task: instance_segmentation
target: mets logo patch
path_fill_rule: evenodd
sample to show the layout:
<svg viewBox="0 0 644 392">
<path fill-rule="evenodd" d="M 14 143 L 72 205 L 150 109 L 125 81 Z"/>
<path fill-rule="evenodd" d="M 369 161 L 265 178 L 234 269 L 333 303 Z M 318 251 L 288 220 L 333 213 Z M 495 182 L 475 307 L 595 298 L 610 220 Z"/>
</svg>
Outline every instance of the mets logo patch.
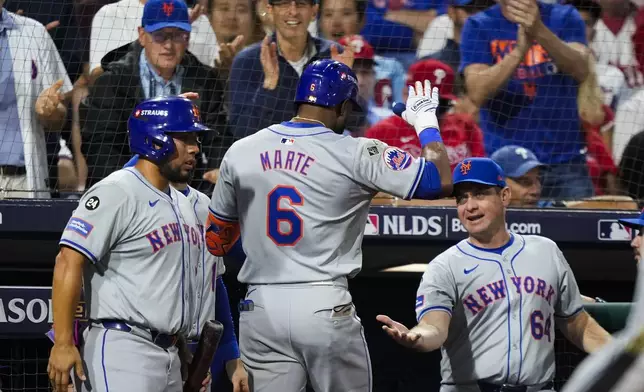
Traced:
<svg viewBox="0 0 644 392">
<path fill-rule="evenodd" d="M 412 161 L 412 156 L 408 153 L 398 148 L 394 147 L 388 147 L 383 153 L 383 158 L 387 167 L 395 171 L 401 171 L 407 169 L 411 165 Z"/>
</svg>

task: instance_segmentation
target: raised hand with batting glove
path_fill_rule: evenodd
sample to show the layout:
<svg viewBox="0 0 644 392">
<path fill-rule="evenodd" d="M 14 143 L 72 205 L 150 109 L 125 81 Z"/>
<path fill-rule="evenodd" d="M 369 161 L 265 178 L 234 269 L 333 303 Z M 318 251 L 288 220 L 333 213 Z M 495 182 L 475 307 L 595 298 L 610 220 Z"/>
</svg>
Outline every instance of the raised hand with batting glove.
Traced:
<svg viewBox="0 0 644 392">
<path fill-rule="evenodd" d="M 430 80 L 425 80 L 423 85 L 421 81 L 416 81 L 414 86 L 409 86 L 409 92 L 406 105 L 396 104 L 393 110 L 407 122 L 414 127 L 420 138 L 423 131 L 431 129 L 440 130 L 436 114 L 439 104 L 439 92 L 437 87 L 432 88 Z M 422 138 L 421 145 L 424 145 Z"/>
</svg>

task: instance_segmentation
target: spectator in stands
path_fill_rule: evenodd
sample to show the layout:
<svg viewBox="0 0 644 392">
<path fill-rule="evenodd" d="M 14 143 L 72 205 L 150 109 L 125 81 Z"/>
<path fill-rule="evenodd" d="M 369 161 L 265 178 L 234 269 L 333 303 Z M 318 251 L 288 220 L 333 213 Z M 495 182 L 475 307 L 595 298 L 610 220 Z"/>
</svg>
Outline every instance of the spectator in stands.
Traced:
<svg viewBox="0 0 644 392">
<path fill-rule="evenodd" d="M 447 2 L 443 0 L 423 0 L 419 1 L 397 0 L 369 0 L 366 12 L 366 22 L 361 34 L 374 46 L 378 54 L 399 59 L 405 66 L 409 66 L 415 59 L 415 50 L 418 42 L 429 25 L 436 16 L 444 14 L 447 9 Z"/>
<path fill-rule="evenodd" d="M 61 56 L 61 58 L 71 80 L 76 80 L 82 73 L 82 68 L 85 61 L 87 49 L 86 43 L 90 42 L 81 35 L 80 28 L 74 11 L 75 3 L 79 0 L 54 0 L 40 1 L 8 0 L 5 6 L 6 10 L 34 19 L 46 26 Z"/>
<path fill-rule="evenodd" d="M 614 109 L 616 108 L 620 95 L 625 85 L 625 77 L 621 70 L 615 66 L 608 63 L 594 64 L 598 82 L 602 90 L 604 103 Z M 596 34 L 595 27 L 600 19 L 601 13 L 601 9 L 598 3 L 592 0 L 570 0 L 566 3 L 575 7 L 584 21 L 586 28 L 586 37 L 590 47 L 593 48 Z M 596 53 L 592 56 L 596 58 Z"/>
<path fill-rule="evenodd" d="M 273 21 L 272 14 L 268 10 L 269 0 L 256 0 L 256 11 L 260 21 L 262 29 L 266 35 L 272 35 L 275 31 L 275 27 Z M 317 37 L 318 32 L 317 19 L 314 19 L 310 22 L 307 30 L 313 37 Z"/>
<path fill-rule="evenodd" d="M 617 195 L 621 193 L 617 178 L 618 170 L 604 141 L 602 128 L 610 128 L 614 118 L 611 110 L 608 106 L 604 106 L 599 110 L 604 110 L 603 120 L 601 125 L 593 125 L 585 121 L 583 123 L 586 139 L 587 162 L 589 173 L 591 177 L 596 195 Z"/>
<path fill-rule="evenodd" d="M 177 95 L 183 92 L 196 92 L 200 97 L 194 102 L 199 106 L 204 123 L 216 129 L 223 138 L 225 134 L 224 89 L 216 70 L 203 64 L 187 51 L 191 28 L 186 4 L 181 0 L 149 0 L 145 6 L 138 41 L 127 46 L 127 54 L 120 59 L 101 65 L 105 70 L 90 88 L 87 102 L 88 107 L 83 134 L 83 146 L 89 169 L 88 186 L 120 168 L 131 158 L 127 141 L 127 119 L 133 107 L 142 100 L 165 95 Z M 222 140 L 209 133 L 203 140 L 201 159 L 197 163 L 199 171 L 209 167 L 216 167 L 225 147 Z M 163 11 L 169 8 L 173 9 L 171 13 Z M 195 183 L 195 187 L 202 187 L 200 183 Z M 113 52 L 121 52 L 120 47 Z"/>
<path fill-rule="evenodd" d="M 593 57 L 588 57 L 589 72 L 587 78 L 581 84 L 578 90 L 578 111 L 586 141 L 586 147 L 583 151 L 587 154 L 587 163 L 590 176 L 594 186 L 595 194 L 600 195 L 608 194 L 613 195 L 619 194 L 616 177 L 617 168 L 611 156 L 609 146 L 612 139 L 614 115 L 610 107 L 603 102 L 603 94 L 599 86 L 598 80 L 594 65 L 595 61 Z"/>
<path fill-rule="evenodd" d="M 261 22 L 255 10 L 255 0 L 208 0 L 208 16 L 210 23 L 219 43 L 232 43 L 241 36 L 242 41 L 240 46 L 245 47 L 260 41 L 265 35 L 261 28 Z M 233 56 L 228 55 L 232 61 Z"/>
<path fill-rule="evenodd" d="M 637 201 L 640 208 L 644 207 L 644 161 L 643 157 L 644 145 L 644 129 L 630 139 L 624 150 L 619 166 L 619 177 L 621 188 L 625 191 L 627 195 L 631 197 Z"/>
<path fill-rule="evenodd" d="M 101 71 L 100 67 L 103 56 L 117 48 L 121 48 L 139 38 L 138 28 L 143 15 L 145 5 L 148 0 L 120 0 L 114 3 L 106 5 L 97 12 L 92 22 L 90 46 L 90 70 L 93 81 Z M 209 66 L 214 66 L 218 53 L 217 38 L 206 16 L 202 15 L 203 7 L 198 3 L 190 12 L 190 20 L 192 24 L 192 31 L 190 37 L 190 52 L 202 63 Z M 172 0 L 165 3 L 175 6 L 176 2 Z M 156 3 L 162 0 L 149 0 Z"/>
<path fill-rule="evenodd" d="M 365 10 L 368 0 L 321 0 L 320 5 L 320 11 L 319 24 L 321 37 L 331 40 L 338 41 L 344 37 L 358 35 L 365 22 Z M 406 70 L 400 62 L 395 59 L 378 55 L 374 55 L 375 84 L 372 107 L 377 111 L 382 110 L 391 114 L 390 107 L 393 102 L 401 102 Z M 355 51 L 362 47 L 361 42 L 368 42 L 362 37 L 355 41 L 353 48 Z M 373 46 L 369 45 L 373 51 Z"/>
<path fill-rule="evenodd" d="M 256 13 L 261 23 L 261 28 L 265 35 L 272 35 L 274 32 L 274 26 L 272 16 L 268 11 L 268 0 L 256 0 Z"/>
<path fill-rule="evenodd" d="M 437 113 L 442 137 L 448 154 L 451 166 L 453 170 L 457 163 L 468 157 L 485 157 L 482 132 L 469 115 L 449 113 L 451 102 L 457 98 L 452 93 L 454 78 L 454 71 L 447 65 L 435 60 L 429 60 L 422 60 L 412 65 L 409 70 L 409 75 L 404 93 L 406 102 L 407 89 L 417 80 L 429 80 L 435 86 L 439 88 L 440 98 L 440 105 Z M 367 130 L 365 136 L 383 141 L 389 145 L 403 149 L 415 157 L 420 156 L 421 146 L 414 128 L 396 114 L 379 122 Z"/>
<path fill-rule="evenodd" d="M 483 130 L 486 151 L 492 152 L 506 145 L 515 144 L 531 149 L 541 161 L 547 164 L 543 181 L 543 192 L 547 198 L 560 198 L 575 199 L 592 196 L 593 188 L 582 151 L 584 140 L 578 115 L 577 98 L 578 85 L 586 79 L 589 72 L 588 68 L 585 26 L 578 12 L 571 6 L 544 3 L 534 0 L 500 0 L 499 4 L 468 18 L 463 29 L 461 44 L 461 70 L 464 74 L 468 98 L 480 108 L 480 123 Z"/>
<path fill-rule="evenodd" d="M 66 106 L 72 86 L 60 56 L 52 39 L 43 25 L 32 19 L 11 13 L 3 7 L 1 11 L 0 30 L 0 80 L 4 93 L 0 95 L 0 123 L 2 127 L 0 142 L 0 198 L 49 198 L 48 170 L 45 137 L 45 132 L 59 132 L 66 119 Z M 1 7 L 5 1 L 0 0 Z"/>
<path fill-rule="evenodd" d="M 243 48 L 261 40 L 265 36 L 262 32 L 260 20 L 254 9 L 255 5 L 255 0 L 208 0 L 208 17 L 212 28 L 220 45 L 214 45 L 210 48 L 217 53 L 212 54 L 217 57 L 215 63 L 222 80 L 226 81 L 235 55 Z"/>
<path fill-rule="evenodd" d="M 67 139 L 61 138 L 59 141 L 59 148 L 56 155 L 57 161 L 57 183 L 56 187 L 61 198 L 79 198 L 86 189 L 88 167 L 84 156 L 82 153 L 81 120 L 80 111 L 81 101 L 85 99 L 89 93 L 88 86 L 88 78 L 82 77 L 76 81 L 73 88 L 70 106 L 72 110 L 70 131 Z"/>
<path fill-rule="evenodd" d="M 638 20 L 638 13 L 637 6 L 629 0 L 598 0 L 601 7 L 601 17 L 594 26 L 594 33 L 591 47 L 600 65 L 608 64 L 618 67 L 623 73 L 626 79 L 626 90 L 622 99 L 626 99 L 644 85 L 644 78 L 642 74 L 642 65 L 639 60 L 644 59 L 644 53 L 638 53 L 638 45 L 644 46 L 644 43 L 634 42 L 635 35 L 642 22 Z"/>
<path fill-rule="evenodd" d="M 428 30 L 439 28 L 443 29 L 446 27 L 451 33 L 444 43 L 441 49 L 430 54 L 422 56 L 424 58 L 431 58 L 442 62 L 448 65 L 454 70 L 456 75 L 455 82 L 455 93 L 460 96 L 464 91 L 462 76 L 458 71 L 461 59 L 460 54 L 460 46 L 462 29 L 469 16 L 487 8 L 495 4 L 495 0 L 452 0 L 447 16 L 449 21 L 449 25 L 438 24 L 432 23 Z M 424 40 L 433 41 L 428 37 L 424 37 Z"/>
<path fill-rule="evenodd" d="M 350 46 L 354 53 L 354 62 L 353 69 L 358 79 L 359 91 L 359 96 L 368 104 L 367 122 L 367 126 L 373 125 L 379 121 L 392 115 L 393 113 L 391 109 L 393 93 L 391 79 L 382 76 L 388 76 L 379 65 L 383 65 L 386 67 L 392 62 L 396 64 L 402 72 L 398 74 L 401 84 L 397 86 L 399 92 L 396 94 L 398 103 L 402 101 L 402 93 L 404 81 L 404 72 L 401 65 L 395 59 L 386 59 L 375 55 L 373 47 L 359 35 L 349 35 L 341 38 L 338 42 L 344 46 Z M 375 61 L 382 61 L 380 64 Z"/>
<path fill-rule="evenodd" d="M 493 153 L 490 158 L 494 160 L 503 170 L 506 175 L 506 182 L 511 191 L 511 197 L 510 206 L 515 207 L 525 207 L 529 208 L 544 207 L 550 207 L 554 206 L 553 201 L 541 199 L 542 188 L 541 179 L 542 170 L 547 166 L 540 162 L 533 152 L 526 148 L 515 145 L 509 145 L 501 148 Z"/>
<path fill-rule="evenodd" d="M 332 57 L 353 66 L 353 53 L 349 48 L 340 54 L 333 42 L 313 37 L 307 32 L 307 27 L 317 14 L 318 6 L 314 0 L 271 0 L 267 9 L 275 25 L 275 34 L 268 36 L 261 42 L 244 49 L 234 59 L 229 79 L 229 124 L 235 138 L 241 138 L 254 133 L 270 125 L 288 120 L 295 114 L 292 103 L 299 78 L 306 64 L 316 59 Z"/>
<path fill-rule="evenodd" d="M 626 145 L 629 140 L 644 127 L 644 113 L 641 109 L 644 104 L 644 77 L 643 73 L 644 49 L 644 9 L 638 10 L 634 2 L 627 0 L 600 0 L 601 10 L 601 18 L 595 26 L 595 35 L 591 46 L 596 56 L 599 66 L 609 64 L 617 67 L 623 72 L 626 82 L 620 94 L 615 117 L 615 131 L 613 135 L 612 152 L 615 161 L 619 161 Z"/>
</svg>

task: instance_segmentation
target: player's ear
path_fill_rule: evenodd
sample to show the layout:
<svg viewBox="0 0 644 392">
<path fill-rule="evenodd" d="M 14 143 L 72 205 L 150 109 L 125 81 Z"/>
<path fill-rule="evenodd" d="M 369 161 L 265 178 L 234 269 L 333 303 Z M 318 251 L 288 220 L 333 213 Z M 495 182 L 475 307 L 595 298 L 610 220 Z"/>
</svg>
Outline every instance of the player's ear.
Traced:
<svg viewBox="0 0 644 392">
<path fill-rule="evenodd" d="M 138 38 L 139 44 L 143 47 L 147 46 L 146 45 L 146 40 L 145 31 L 143 27 L 139 26 L 138 29 L 138 33 L 139 37 Z"/>
<path fill-rule="evenodd" d="M 317 18 L 319 11 L 319 5 L 317 4 L 315 4 L 312 9 L 312 15 L 311 20 L 317 20 Z"/>
<path fill-rule="evenodd" d="M 343 117 L 346 120 L 349 116 L 351 112 L 353 103 L 351 101 L 347 100 L 345 101 L 344 101 L 340 107 L 340 110 L 339 117 Z"/>
<path fill-rule="evenodd" d="M 510 188 L 506 186 L 502 189 L 500 194 L 502 201 L 503 205 L 507 208 L 509 206 L 511 199 L 511 192 Z"/>
</svg>

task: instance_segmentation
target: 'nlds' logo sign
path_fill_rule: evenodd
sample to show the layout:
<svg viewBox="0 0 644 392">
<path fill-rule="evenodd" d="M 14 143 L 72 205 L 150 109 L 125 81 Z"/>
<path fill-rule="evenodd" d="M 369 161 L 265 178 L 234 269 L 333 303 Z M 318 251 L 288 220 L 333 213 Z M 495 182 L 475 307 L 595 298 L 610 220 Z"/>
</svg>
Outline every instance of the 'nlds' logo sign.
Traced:
<svg viewBox="0 0 644 392">
<path fill-rule="evenodd" d="M 368 216 L 366 225 L 364 231 L 364 235 L 378 235 L 380 234 L 379 225 L 379 218 L 377 214 L 369 214 Z"/>
</svg>

